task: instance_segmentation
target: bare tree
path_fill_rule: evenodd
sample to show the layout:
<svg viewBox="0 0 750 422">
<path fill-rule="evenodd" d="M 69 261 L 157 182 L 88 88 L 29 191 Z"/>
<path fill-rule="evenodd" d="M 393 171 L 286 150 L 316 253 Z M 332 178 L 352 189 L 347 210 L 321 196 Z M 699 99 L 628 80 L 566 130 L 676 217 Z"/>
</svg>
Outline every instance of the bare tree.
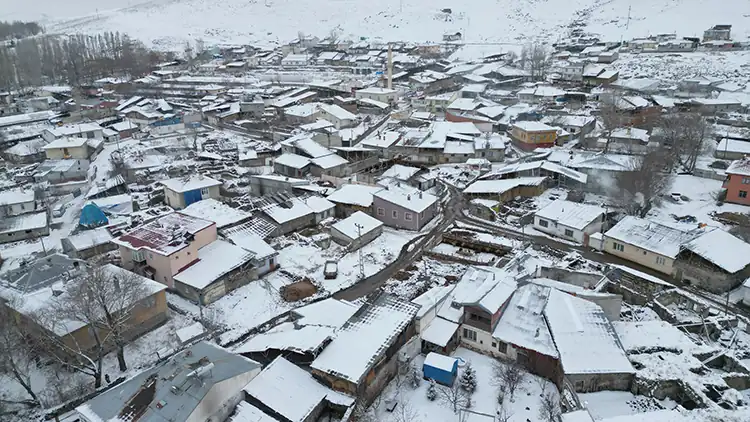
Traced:
<svg viewBox="0 0 750 422">
<path fill-rule="evenodd" d="M 530 75 L 533 80 L 545 80 L 552 63 L 551 50 L 540 42 L 526 44 L 521 50 L 520 60 L 521 67 L 529 71 Z"/>
<path fill-rule="evenodd" d="M 142 301 L 149 296 L 142 277 L 129 271 L 112 266 L 101 266 L 93 269 L 74 286 L 76 290 L 94 301 L 100 313 L 100 317 L 96 323 L 109 334 L 116 347 L 119 368 L 122 372 L 128 370 L 124 355 L 124 348 L 127 342 L 126 335 L 132 327 L 132 313 L 138 307 L 143 306 Z"/>
<path fill-rule="evenodd" d="M 492 383 L 501 390 L 504 398 L 505 394 L 509 395 L 512 401 L 518 387 L 524 380 L 526 373 L 522 367 L 515 362 L 507 363 L 496 360 L 493 363 Z"/>
<path fill-rule="evenodd" d="M 403 402 L 399 403 L 394 411 L 394 420 L 397 422 L 420 422 L 419 414 L 414 409 L 409 402 Z"/>
<path fill-rule="evenodd" d="M 709 131 L 707 122 L 705 118 L 699 114 L 695 113 L 682 113 L 678 114 L 666 115 L 659 120 L 656 126 L 661 132 L 663 137 L 663 144 L 670 148 L 675 163 L 680 165 L 687 172 L 692 173 L 695 169 L 698 157 L 701 155 L 705 148 L 705 141 Z"/>
<path fill-rule="evenodd" d="M 612 196 L 628 214 L 644 218 L 652 207 L 658 204 L 662 195 L 668 192 L 673 182 L 673 174 L 668 171 L 670 167 L 671 155 L 668 150 L 661 148 L 645 155 L 632 158 L 630 169 L 617 175 L 616 182 L 617 192 L 613 192 Z"/>
<path fill-rule="evenodd" d="M 508 410 L 506 405 L 504 403 L 500 405 L 496 412 L 495 421 L 496 422 L 509 422 L 512 417 L 513 417 L 514 413 Z"/>
<path fill-rule="evenodd" d="M 40 399 L 31 386 L 31 372 L 35 366 L 31 357 L 35 355 L 30 343 L 26 342 L 23 328 L 13 309 L 17 308 L 16 304 L 9 301 L 5 303 L 0 303 L 0 372 L 10 375 L 26 392 L 31 399 L 31 403 L 36 405 L 40 404 Z"/>
<path fill-rule="evenodd" d="M 453 410 L 454 414 L 458 413 L 459 409 L 466 407 L 468 395 L 466 391 L 461 388 L 460 383 L 454 382 L 451 387 L 443 387 L 438 389 L 438 395 L 442 403 Z"/>
<path fill-rule="evenodd" d="M 553 391 L 547 391 L 542 394 L 540 398 L 540 404 L 538 410 L 539 418 L 546 422 L 556 422 L 560 420 L 561 410 L 557 394 Z"/>
</svg>

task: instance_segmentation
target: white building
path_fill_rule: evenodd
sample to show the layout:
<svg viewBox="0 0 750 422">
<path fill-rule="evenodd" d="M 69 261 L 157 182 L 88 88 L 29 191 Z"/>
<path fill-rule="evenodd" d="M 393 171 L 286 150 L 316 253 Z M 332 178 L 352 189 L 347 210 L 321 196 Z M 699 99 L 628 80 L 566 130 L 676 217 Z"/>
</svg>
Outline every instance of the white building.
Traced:
<svg viewBox="0 0 750 422">
<path fill-rule="evenodd" d="M 572 202 L 565 200 L 557 200 L 536 212 L 533 225 L 536 230 L 561 238 L 575 241 L 579 243 L 587 245 L 589 242 L 589 236 L 594 233 L 601 232 L 603 225 L 605 215 L 605 211 L 602 207 Z"/>
<path fill-rule="evenodd" d="M 42 132 L 42 136 L 46 141 L 51 142 L 57 139 L 65 137 L 77 137 L 89 139 L 94 138 L 99 139 L 103 139 L 103 128 L 97 124 L 93 123 L 85 123 L 81 124 L 59 127 L 51 129 L 46 129 Z"/>
<path fill-rule="evenodd" d="M 398 99 L 398 93 L 396 90 L 392 89 L 377 87 L 370 87 L 355 91 L 355 98 L 360 99 L 366 98 L 377 101 L 390 104 L 395 103 Z"/>
<path fill-rule="evenodd" d="M 36 205 L 34 192 L 30 190 L 26 191 L 25 190 L 15 189 L 0 192 L 0 216 L 5 217 L 9 217 L 36 211 Z"/>
<path fill-rule="evenodd" d="M 384 223 L 361 211 L 357 211 L 347 218 L 342 220 L 331 226 L 331 236 L 334 241 L 343 245 L 348 245 L 352 251 L 361 247 L 375 239 L 382 233 Z"/>
</svg>

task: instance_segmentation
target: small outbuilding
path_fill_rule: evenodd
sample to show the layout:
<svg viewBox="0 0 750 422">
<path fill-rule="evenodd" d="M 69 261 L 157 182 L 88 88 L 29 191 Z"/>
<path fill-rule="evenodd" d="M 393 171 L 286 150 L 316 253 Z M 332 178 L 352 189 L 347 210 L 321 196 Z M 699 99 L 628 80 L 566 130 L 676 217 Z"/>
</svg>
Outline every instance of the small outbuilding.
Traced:
<svg viewBox="0 0 750 422">
<path fill-rule="evenodd" d="M 423 366 L 423 374 L 425 379 L 431 379 L 442 385 L 452 386 L 458 371 L 458 362 L 455 358 L 432 352 L 426 356 Z"/>
<path fill-rule="evenodd" d="M 355 212 L 355 213 L 331 226 L 331 236 L 334 241 L 340 244 L 349 246 L 352 250 L 356 250 L 370 242 L 379 236 L 383 230 L 383 223 L 375 218 L 360 211 Z"/>
</svg>

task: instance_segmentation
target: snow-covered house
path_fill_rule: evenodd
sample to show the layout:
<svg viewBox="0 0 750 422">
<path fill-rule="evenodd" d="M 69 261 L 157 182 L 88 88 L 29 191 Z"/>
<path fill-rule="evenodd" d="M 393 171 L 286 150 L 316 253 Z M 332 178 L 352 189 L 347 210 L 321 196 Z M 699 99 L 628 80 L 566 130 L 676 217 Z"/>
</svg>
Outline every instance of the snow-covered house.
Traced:
<svg viewBox="0 0 750 422">
<path fill-rule="evenodd" d="M 0 217 L 11 217 L 36 211 L 36 204 L 34 191 L 30 190 L 14 189 L 9 190 L 0 191 Z"/>
<path fill-rule="evenodd" d="M 46 212 L 29 213 L 10 217 L 3 217 L 0 221 L 0 243 L 8 243 L 23 240 L 41 237 L 49 235 L 48 216 Z"/>
<path fill-rule="evenodd" d="M 383 227 L 382 222 L 363 212 L 357 211 L 348 217 L 332 225 L 330 233 L 333 240 L 342 245 L 348 246 L 349 250 L 356 250 L 370 242 L 376 238 L 382 233 Z"/>
<path fill-rule="evenodd" d="M 268 220 L 276 226 L 272 236 L 281 236 L 318 223 L 324 219 L 334 216 L 335 204 L 319 196 L 310 196 L 308 197 L 292 197 L 279 202 L 273 201 L 262 207 L 261 210 Z"/>
<path fill-rule="evenodd" d="M 75 137 L 87 139 L 96 139 L 103 140 L 103 128 L 97 124 L 93 123 L 82 123 L 82 124 L 63 126 L 50 129 L 46 129 L 42 132 L 42 136 L 46 141 L 51 142 L 57 139 L 68 137 Z"/>
<path fill-rule="evenodd" d="M 750 276 L 750 245 L 742 240 L 721 229 L 716 228 L 700 235 L 688 242 L 681 245 L 680 251 L 674 263 L 674 273 L 675 277 L 690 285 L 696 285 L 706 290 L 716 293 L 724 293 L 738 286 Z"/>
<path fill-rule="evenodd" d="M 671 276 L 674 272 L 674 263 L 681 249 L 682 245 L 694 239 L 704 231 L 694 226 L 681 225 L 683 226 L 669 225 L 632 216 L 626 216 L 604 234 L 603 239 L 603 250 L 608 253 L 636 263 Z"/>
<path fill-rule="evenodd" d="M 0 290 L 0 295 L 24 323 L 39 329 L 44 329 L 69 347 L 73 344 L 85 353 L 95 353 L 98 346 L 92 332 L 96 329 L 92 325 L 77 319 L 54 316 L 55 303 L 71 300 L 71 295 L 78 294 L 76 288 L 80 283 L 74 281 L 86 275 L 85 262 L 56 253 L 35 260 L 18 269 L 3 274 L 5 287 Z M 110 305 L 110 311 L 123 311 L 118 306 L 126 307 L 130 320 L 138 322 L 128 328 L 123 334 L 123 340 L 129 341 L 163 324 L 168 317 L 165 287 L 159 283 L 133 274 L 110 263 L 98 268 L 102 277 L 109 285 L 104 287 L 110 291 L 117 289 L 117 279 L 131 278 L 143 287 L 125 300 L 112 301 Z M 114 342 L 105 342 L 105 353 L 115 348 Z M 69 349 L 60 351 L 66 353 Z"/>
<path fill-rule="evenodd" d="M 320 420 L 328 415 L 341 417 L 355 402 L 355 398 L 333 390 L 317 381 L 310 373 L 290 362 L 283 357 L 279 356 L 268 365 L 258 376 L 248 383 L 244 389 L 246 401 L 269 415 L 274 416 L 273 420 L 283 420 L 289 422 L 314 422 Z"/>
<path fill-rule="evenodd" d="M 303 177 L 308 173 L 312 162 L 310 158 L 296 154 L 290 153 L 285 153 L 274 159 L 273 162 L 274 172 L 285 176 L 297 178 Z"/>
<path fill-rule="evenodd" d="M 171 288 L 174 286 L 174 275 L 200 259 L 198 251 L 205 246 L 217 240 L 216 223 L 176 212 L 165 215 L 149 223 L 136 228 L 112 240 L 119 248 L 122 264 L 126 268 L 164 284 Z"/>
<path fill-rule="evenodd" d="M 605 214 L 605 210 L 599 206 L 577 203 L 565 200 L 557 200 L 536 212 L 533 225 L 535 229 L 548 234 L 568 240 L 572 240 L 585 245 L 589 244 L 589 235 L 602 231 Z"/>
<path fill-rule="evenodd" d="M 360 211 L 369 215 L 373 215 L 373 195 L 377 192 L 383 189 L 384 187 L 355 184 L 344 184 L 337 190 L 329 195 L 326 199 L 335 204 L 335 215 L 340 218 L 345 218 L 356 212 Z"/>
<path fill-rule="evenodd" d="M 88 259 L 97 255 L 105 253 L 109 251 L 117 249 L 117 245 L 112 242 L 113 237 L 105 226 L 91 230 L 86 230 L 60 240 L 64 253 L 73 258 L 80 259 Z"/>
<path fill-rule="evenodd" d="M 337 105 L 319 104 L 320 112 L 320 117 L 332 123 L 336 129 L 341 129 L 355 126 L 357 117 L 356 115 Z"/>
<path fill-rule="evenodd" d="M 573 385 L 576 392 L 588 392 L 606 390 L 630 390 L 635 371 L 627 357 L 615 330 L 600 306 L 590 301 L 573 296 L 552 288 L 543 312 L 558 352 L 564 375 Z"/>
<path fill-rule="evenodd" d="M 100 394 L 76 408 L 77 415 L 85 422 L 124 419 L 189 421 L 194 420 L 225 420 L 243 400 L 243 388 L 261 372 L 261 364 L 206 342 L 200 342 L 168 358 L 163 364 L 157 365 Z"/>
<path fill-rule="evenodd" d="M 43 161 L 46 157 L 43 147 L 47 143 L 42 139 L 31 139 L 18 142 L 18 143 L 2 151 L 2 156 L 5 160 L 15 164 L 26 164 Z"/>
<path fill-rule="evenodd" d="M 209 198 L 216 199 L 220 198 L 220 190 L 221 182 L 199 174 L 185 177 L 168 179 L 161 182 L 164 186 L 166 204 L 175 209 L 182 209 L 196 202 Z"/>
<path fill-rule="evenodd" d="M 65 159 L 86 160 L 91 160 L 101 151 L 103 144 L 103 139 L 93 138 L 89 139 L 80 137 L 62 137 L 55 139 L 42 147 L 48 160 L 60 160 Z"/>
<path fill-rule="evenodd" d="M 387 293 L 379 292 L 372 294 L 365 303 L 339 330 L 336 337 L 311 364 L 312 375 L 334 390 L 358 396 L 376 397 L 395 374 L 398 358 L 398 351 L 415 333 L 414 319 L 419 307 L 411 302 L 407 302 Z"/>
<path fill-rule="evenodd" d="M 418 231 L 433 219 L 438 212 L 438 198 L 431 194 L 415 189 L 402 189 L 398 187 L 388 187 L 373 194 L 373 204 L 374 216 L 388 226 L 392 227 Z"/>
<path fill-rule="evenodd" d="M 197 260 L 189 262 L 187 266 L 181 268 L 173 277 L 173 289 L 182 296 L 201 305 L 207 305 L 217 300 L 226 294 L 258 278 L 252 262 L 253 254 L 243 248 L 222 240 L 216 240 L 198 249 Z"/>
<path fill-rule="evenodd" d="M 355 98 L 360 99 L 366 98 L 384 103 L 391 104 L 395 103 L 398 99 L 399 95 L 397 90 L 393 89 L 377 87 L 368 87 L 355 91 Z"/>
</svg>

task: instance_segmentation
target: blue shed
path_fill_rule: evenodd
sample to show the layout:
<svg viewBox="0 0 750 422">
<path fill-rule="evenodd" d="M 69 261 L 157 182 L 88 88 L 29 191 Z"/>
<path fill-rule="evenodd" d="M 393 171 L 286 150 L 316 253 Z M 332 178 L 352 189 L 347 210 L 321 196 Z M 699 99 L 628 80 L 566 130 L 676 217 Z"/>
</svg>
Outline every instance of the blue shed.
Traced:
<svg viewBox="0 0 750 422">
<path fill-rule="evenodd" d="M 431 351 L 426 357 L 423 366 L 423 375 L 425 379 L 434 379 L 437 383 L 451 387 L 458 373 L 458 363 L 457 359 L 447 356 L 439 354 Z"/>
<path fill-rule="evenodd" d="M 90 203 L 82 208 L 79 220 L 79 225 L 90 228 L 104 225 L 108 223 L 108 219 L 104 213 L 95 203 Z"/>
</svg>

